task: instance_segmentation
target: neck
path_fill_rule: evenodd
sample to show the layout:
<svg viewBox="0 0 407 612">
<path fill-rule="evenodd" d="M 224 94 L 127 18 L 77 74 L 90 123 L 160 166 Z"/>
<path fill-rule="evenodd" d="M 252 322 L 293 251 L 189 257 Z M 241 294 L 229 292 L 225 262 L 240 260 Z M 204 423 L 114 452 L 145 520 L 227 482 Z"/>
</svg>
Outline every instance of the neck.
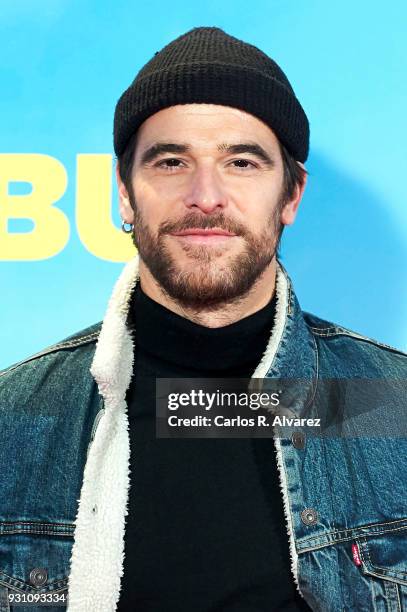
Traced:
<svg viewBox="0 0 407 612">
<path fill-rule="evenodd" d="M 173 312 L 189 320 L 209 328 L 219 328 L 233 323 L 256 312 L 265 306 L 271 299 L 275 291 L 276 275 L 276 262 L 275 257 L 270 264 L 249 291 L 238 299 L 220 304 L 217 309 L 207 309 L 203 308 L 198 311 L 178 302 L 169 296 L 161 286 L 154 279 L 142 260 L 140 260 L 139 272 L 141 288 L 147 296 Z"/>
</svg>

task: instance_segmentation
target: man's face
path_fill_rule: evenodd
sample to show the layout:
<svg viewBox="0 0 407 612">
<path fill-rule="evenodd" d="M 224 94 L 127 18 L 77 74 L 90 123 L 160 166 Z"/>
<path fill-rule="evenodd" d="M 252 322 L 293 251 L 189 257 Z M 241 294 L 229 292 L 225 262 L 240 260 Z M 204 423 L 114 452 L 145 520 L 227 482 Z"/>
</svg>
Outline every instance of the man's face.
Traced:
<svg viewBox="0 0 407 612">
<path fill-rule="evenodd" d="M 161 289 L 180 304 L 193 309 L 215 309 L 221 305 L 234 302 L 245 296 L 272 264 L 281 226 L 293 222 L 300 197 L 289 203 L 283 203 L 283 166 L 277 138 L 268 126 L 250 114 L 233 108 L 208 104 L 189 104 L 170 107 L 151 116 L 139 127 L 131 179 L 132 189 L 127 193 L 119 178 L 119 190 L 121 198 L 121 213 L 124 220 L 134 223 L 134 241 L 141 259 Z"/>
</svg>

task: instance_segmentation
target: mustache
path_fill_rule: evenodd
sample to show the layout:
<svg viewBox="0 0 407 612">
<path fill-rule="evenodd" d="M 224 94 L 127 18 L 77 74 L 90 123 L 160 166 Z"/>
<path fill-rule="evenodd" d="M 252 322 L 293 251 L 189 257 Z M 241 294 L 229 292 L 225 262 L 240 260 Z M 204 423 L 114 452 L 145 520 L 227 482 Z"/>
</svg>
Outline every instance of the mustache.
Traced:
<svg viewBox="0 0 407 612">
<path fill-rule="evenodd" d="M 157 234 L 161 235 L 176 232 L 189 229 L 208 229 L 219 228 L 234 234 L 243 236 L 246 235 L 246 230 L 242 225 L 231 219 L 227 218 L 222 214 L 218 214 L 211 216 L 197 216 L 196 214 L 190 213 L 181 220 L 172 222 L 168 221 L 161 223 Z"/>
</svg>

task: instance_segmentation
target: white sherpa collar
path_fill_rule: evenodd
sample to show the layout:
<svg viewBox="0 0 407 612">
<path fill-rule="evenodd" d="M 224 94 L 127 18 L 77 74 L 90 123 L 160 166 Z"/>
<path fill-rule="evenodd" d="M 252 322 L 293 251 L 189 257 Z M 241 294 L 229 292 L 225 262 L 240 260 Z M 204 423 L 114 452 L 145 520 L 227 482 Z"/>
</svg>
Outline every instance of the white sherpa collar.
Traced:
<svg viewBox="0 0 407 612">
<path fill-rule="evenodd" d="M 134 356 L 133 341 L 126 323 L 132 293 L 139 276 L 139 259 L 137 254 L 124 268 L 113 290 L 102 326 L 91 368 L 91 372 L 104 399 L 104 409 L 89 451 L 85 468 L 77 515 L 68 589 L 68 612 L 115 612 L 119 598 L 121 579 L 123 572 L 125 521 L 128 511 L 130 444 L 125 396 L 132 376 Z M 277 299 L 275 322 L 266 350 L 253 375 L 258 378 L 264 377 L 274 362 L 283 334 L 286 322 L 288 299 L 288 279 L 278 265 L 276 284 Z M 296 567 L 296 556 L 294 543 L 290 532 L 293 571 Z M 287 493 L 283 490 L 286 507 L 288 503 Z"/>
</svg>

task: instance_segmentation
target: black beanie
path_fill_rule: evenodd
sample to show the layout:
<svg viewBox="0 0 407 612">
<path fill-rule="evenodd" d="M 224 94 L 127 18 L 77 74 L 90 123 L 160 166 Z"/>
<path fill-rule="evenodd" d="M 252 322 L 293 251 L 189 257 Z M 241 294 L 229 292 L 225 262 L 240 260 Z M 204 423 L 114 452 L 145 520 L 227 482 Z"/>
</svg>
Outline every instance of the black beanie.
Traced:
<svg viewBox="0 0 407 612">
<path fill-rule="evenodd" d="M 144 120 L 160 110 L 174 105 L 192 103 L 208 103 L 234 107 L 254 115 L 270 126 L 277 137 L 295 159 L 303 163 L 307 159 L 309 147 L 309 123 L 305 113 L 284 73 L 274 61 L 256 47 L 229 35 L 219 28 L 211 27 L 199 27 L 191 30 L 170 43 L 154 56 L 140 71 L 130 86 L 122 95 L 116 105 L 114 120 L 114 149 L 118 157 L 123 153 L 130 138 Z"/>
</svg>

